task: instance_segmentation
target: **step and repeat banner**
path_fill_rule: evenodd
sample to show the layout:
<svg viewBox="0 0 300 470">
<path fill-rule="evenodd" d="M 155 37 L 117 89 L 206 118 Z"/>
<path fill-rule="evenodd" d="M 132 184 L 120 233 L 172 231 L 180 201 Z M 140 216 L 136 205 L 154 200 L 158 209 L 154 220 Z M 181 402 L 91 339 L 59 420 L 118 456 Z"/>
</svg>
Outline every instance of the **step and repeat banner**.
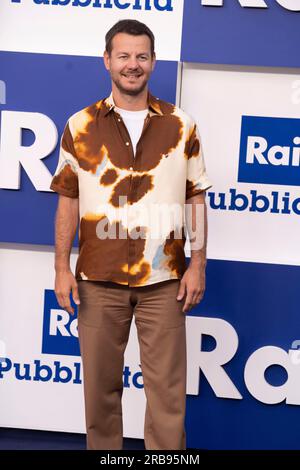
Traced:
<svg viewBox="0 0 300 470">
<path fill-rule="evenodd" d="M 110 94 L 110 78 L 103 65 L 104 35 L 118 19 L 134 18 L 144 22 L 153 30 L 156 40 L 157 65 L 149 84 L 154 95 L 179 105 L 196 120 L 199 127 L 207 170 L 213 185 L 207 192 L 209 229 L 208 242 L 207 286 L 203 301 L 187 315 L 188 377 L 186 426 L 188 447 L 207 449 L 297 449 L 300 405 L 300 341 L 299 318 L 300 244 L 300 0 L 2 0 L 0 6 L 0 355 L 0 426 L 78 432 L 85 432 L 81 360 L 79 352 L 76 313 L 73 317 L 59 307 L 54 292 L 54 220 L 58 195 L 48 189 L 57 164 L 60 137 L 69 115 Z M 125 437 L 143 438 L 145 398 L 136 329 L 133 321 L 125 357 L 123 407 Z M 78 240 L 76 236 L 70 264 L 75 268 Z"/>
</svg>

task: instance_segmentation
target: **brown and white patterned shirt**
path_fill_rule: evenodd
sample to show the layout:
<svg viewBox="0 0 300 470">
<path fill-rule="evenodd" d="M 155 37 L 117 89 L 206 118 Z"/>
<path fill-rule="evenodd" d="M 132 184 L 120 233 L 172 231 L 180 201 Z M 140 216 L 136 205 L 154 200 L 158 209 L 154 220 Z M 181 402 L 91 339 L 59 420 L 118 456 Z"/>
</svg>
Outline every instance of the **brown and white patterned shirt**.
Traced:
<svg viewBox="0 0 300 470">
<path fill-rule="evenodd" d="M 120 115 L 116 110 L 112 95 L 89 106 L 72 115 L 66 124 L 61 141 L 59 160 L 50 188 L 58 193 L 71 198 L 79 198 L 79 255 L 76 266 L 75 276 L 77 280 L 103 280 L 131 286 L 143 286 L 171 279 L 181 279 L 187 267 L 184 250 L 186 235 L 184 216 L 184 207 L 187 199 L 211 187 L 206 171 L 198 129 L 192 118 L 177 106 L 156 98 L 148 91 L 148 111 L 141 136 L 137 144 L 135 157 L 128 131 Z"/>
</svg>

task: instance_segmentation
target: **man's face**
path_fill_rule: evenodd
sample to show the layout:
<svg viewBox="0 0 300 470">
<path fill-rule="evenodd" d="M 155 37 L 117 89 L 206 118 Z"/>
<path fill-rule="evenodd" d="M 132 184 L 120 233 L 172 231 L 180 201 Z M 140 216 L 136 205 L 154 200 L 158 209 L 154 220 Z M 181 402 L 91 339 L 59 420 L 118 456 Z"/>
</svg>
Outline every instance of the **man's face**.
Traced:
<svg viewBox="0 0 300 470">
<path fill-rule="evenodd" d="M 151 54 L 151 45 L 150 38 L 146 35 L 135 36 L 124 33 L 119 33 L 112 39 L 112 49 L 110 57 L 105 50 L 104 55 L 104 61 L 106 69 L 109 70 L 112 81 L 121 93 L 135 96 L 142 92 L 146 86 L 155 65 L 155 58 Z"/>
</svg>

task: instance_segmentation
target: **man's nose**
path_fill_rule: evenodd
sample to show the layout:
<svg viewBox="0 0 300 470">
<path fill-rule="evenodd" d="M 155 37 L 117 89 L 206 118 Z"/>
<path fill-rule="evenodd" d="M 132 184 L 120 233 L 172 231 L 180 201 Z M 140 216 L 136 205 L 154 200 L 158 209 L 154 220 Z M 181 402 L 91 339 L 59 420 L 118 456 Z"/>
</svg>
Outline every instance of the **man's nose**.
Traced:
<svg viewBox="0 0 300 470">
<path fill-rule="evenodd" d="M 135 69 L 139 67 L 138 61 L 136 57 L 130 57 L 128 60 L 127 67 L 131 69 Z"/>
</svg>

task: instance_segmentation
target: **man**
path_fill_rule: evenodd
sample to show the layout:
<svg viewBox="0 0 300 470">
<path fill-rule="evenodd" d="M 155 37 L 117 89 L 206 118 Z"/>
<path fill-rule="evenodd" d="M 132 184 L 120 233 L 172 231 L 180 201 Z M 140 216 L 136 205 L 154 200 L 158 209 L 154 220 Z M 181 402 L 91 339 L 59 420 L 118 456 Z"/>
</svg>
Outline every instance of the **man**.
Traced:
<svg viewBox="0 0 300 470">
<path fill-rule="evenodd" d="M 127 344 L 132 319 L 134 314 L 139 339 L 141 366 L 147 403 L 144 433 L 146 449 L 186 449 L 186 436 L 184 427 L 186 392 L 186 312 L 201 301 L 205 286 L 206 244 L 207 229 L 205 198 L 205 190 L 211 186 L 206 174 L 197 127 L 191 118 L 179 108 L 153 96 L 148 89 L 148 80 L 155 66 L 154 35 L 147 26 L 135 20 L 123 20 L 115 24 L 106 35 L 104 63 L 111 76 L 112 92 L 109 96 L 72 115 L 66 124 L 62 138 L 58 166 L 50 187 L 60 194 L 56 218 L 55 292 L 60 306 L 71 313 L 70 292 L 78 306 L 78 332 L 83 365 L 86 420 L 88 449 L 122 449 L 123 434 L 121 401 L 123 389 L 124 352 Z M 184 209 L 185 203 L 193 209 L 187 219 L 189 233 L 196 235 L 191 240 L 192 253 L 188 269 L 185 263 L 185 224 L 177 208 Z M 70 269 L 69 256 L 79 217 L 80 221 L 79 230 L 79 255 L 74 276 Z M 203 216 L 197 220 L 197 207 Z M 192 243 L 203 238 L 198 247 Z"/>
</svg>

